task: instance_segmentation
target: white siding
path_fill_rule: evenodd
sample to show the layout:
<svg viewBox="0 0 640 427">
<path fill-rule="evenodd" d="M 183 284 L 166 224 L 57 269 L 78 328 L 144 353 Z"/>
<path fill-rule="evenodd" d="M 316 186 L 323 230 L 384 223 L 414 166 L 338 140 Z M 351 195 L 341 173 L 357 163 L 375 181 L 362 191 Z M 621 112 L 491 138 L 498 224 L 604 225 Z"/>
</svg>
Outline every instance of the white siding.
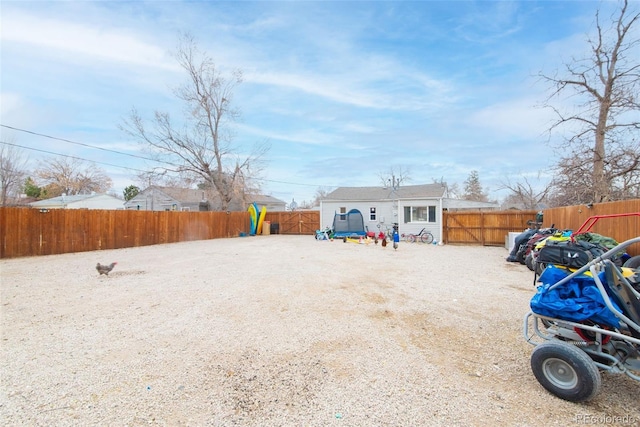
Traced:
<svg viewBox="0 0 640 427">
<path fill-rule="evenodd" d="M 427 199 L 401 200 L 398 202 L 400 233 L 410 234 L 408 233 L 418 234 L 424 228 L 432 234 L 437 241 L 441 241 L 442 233 L 442 218 L 441 199 Z M 435 206 L 435 222 L 413 222 L 409 219 L 406 223 L 404 216 L 405 207 L 414 207 L 417 206 Z"/>
<path fill-rule="evenodd" d="M 68 204 L 67 207 L 69 209 L 81 209 L 85 208 L 88 209 L 124 209 L 124 201 L 108 195 L 98 195 L 86 199 Z"/>
<path fill-rule="evenodd" d="M 321 201 L 321 227 L 332 227 L 335 213 L 340 213 L 340 207 L 345 207 L 347 213 L 352 209 L 357 209 L 362 213 L 365 227 L 366 230 L 370 231 L 379 232 L 378 223 L 384 230 L 387 226 L 392 227 L 394 222 L 398 222 L 397 216 L 392 202 L 388 201 L 357 201 L 353 202 L 339 201 Z M 376 208 L 376 221 L 370 220 L 370 208 Z"/>
<path fill-rule="evenodd" d="M 370 231 L 379 232 L 379 224 L 383 230 L 393 227 L 393 223 L 399 223 L 399 234 L 407 234 L 411 233 L 418 234 L 423 228 L 432 233 L 436 241 L 441 241 L 442 233 L 442 203 L 440 198 L 435 198 L 431 199 L 399 200 L 396 207 L 396 203 L 389 201 L 356 201 L 352 202 L 340 201 L 321 201 L 321 227 L 332 227 L 335 214 L 340 212 L 341 207 L 346 208 L 346 212 L 352 209 L 358 209 L 363 215 L 365 228 Z M 435 222 L 405 222 L 404 213 L 404 208 L 413 206 L 435 206 Z M 376 221 L 370 220 L 370 207 L 376 207 Z"/>
</svg>

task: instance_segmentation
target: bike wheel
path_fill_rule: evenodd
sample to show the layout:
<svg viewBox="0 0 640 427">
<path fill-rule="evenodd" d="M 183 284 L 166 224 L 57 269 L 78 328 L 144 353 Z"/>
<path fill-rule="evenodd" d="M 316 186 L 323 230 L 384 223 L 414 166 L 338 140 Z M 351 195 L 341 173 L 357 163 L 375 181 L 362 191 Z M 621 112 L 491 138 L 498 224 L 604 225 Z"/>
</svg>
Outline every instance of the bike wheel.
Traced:
<svg viewBox="0 0 640 427">
<path fill-rule="evenodd" d="M 432 234 L 429 232 L 426 233 L 421 235 L 420 238 L 422 243 L 429 243 L 433 242 L 434 238 Z"/>
<path fill-rule="evenodd" d="M 414 243 L 416 240 L 416 236 L 413 234 L 409 234 L 407 237 L 407 242 L 412 243 Z"/>
</svg>

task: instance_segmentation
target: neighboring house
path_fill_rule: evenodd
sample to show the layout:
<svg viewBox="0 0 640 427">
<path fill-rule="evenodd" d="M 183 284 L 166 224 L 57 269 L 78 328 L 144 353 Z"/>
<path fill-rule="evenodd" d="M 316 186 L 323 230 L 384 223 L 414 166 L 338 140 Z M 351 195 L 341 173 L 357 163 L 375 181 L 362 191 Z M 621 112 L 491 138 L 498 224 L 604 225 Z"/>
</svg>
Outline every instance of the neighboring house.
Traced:
<svg viewBox="0 0 640 427">
<path fill-rule="evenodd" d="M 212 196 L 205 190 L 155 186 L 151 186 L 144 190 L 128 201 L 124 205 L 127 210 L 179 211 L 215 211 L 220 210 L 221 205 L 217 196 Z M 285 210 L 286 203 L 272 197 L 259 195 L 261 196 L 255 196 L 255 201 L 260 207 L 266 206 L 268 211 Z M 229 211 L 239 211 L 246 210 L 247 206 L 243 203 L 232 203 L 229 207 Z"/>
<path fill-rule="evenodd" d="M 452 199 L 445 198 L 443 201 L 443 209 L 450 211 L 472 210 L 477 211 L 488 211 L 501 210 L 500 204 L 491 202 L 473 201 L 458 199 Z"/>
<path fill-rule="evenodd" d="M 260 208 L 263 206 L 267 208 L 267 212 L 271 212 L 286 211 L 286 207 L 287 203 L 274 197 L 265 195 L 254 195 L 252 201 L 255 202 Z"/>
<path fill-rule="evenodd" d="M 65 195 L 30 203 L 29 206 L 39 209 L 98 209 L 115 210 L 124 208 L 124 201 L 114 196 L 106 194 L 98 194 L 95 193 L 86 195 Z"/>
<path fill-rule="evenodd" d="M 140 192 L 134 197 L 124 203 L 125 209 L 130 210 L 172 211 L 207 211 L 212 210 L 211 203 L 208 199 L 205 191 L 203 190 L 176 188 L 169 187 L 151 186 Z"/>
<path fill-rule="evenodd" d="M 418 234 L 424 228 L 433 234 L 435 240 L 440 241 L 443 235 L 442 212 L 447 209 L 486 209 L 491 205 L 494 209 L 498 209 L 500 205 L 477 202 L 470 202 L 444 198 L 446 187 L 439 183 L 433 184 L 399 186 L 395 188 L 391 187 L 340 187 L 327 195 L 321 202 L 320 208 L 321 214 L 321 227 L 333 227 L 334 218 L 341 220 L 340 214 L 345 214 L 354 209 L 359 210 L 363 216 L 365 228 L 376 233 L 380 230 L 384 231 L 393 227 L 393 223 L 398 223 L 400 235 L 411 233 Z"/>
</svg>

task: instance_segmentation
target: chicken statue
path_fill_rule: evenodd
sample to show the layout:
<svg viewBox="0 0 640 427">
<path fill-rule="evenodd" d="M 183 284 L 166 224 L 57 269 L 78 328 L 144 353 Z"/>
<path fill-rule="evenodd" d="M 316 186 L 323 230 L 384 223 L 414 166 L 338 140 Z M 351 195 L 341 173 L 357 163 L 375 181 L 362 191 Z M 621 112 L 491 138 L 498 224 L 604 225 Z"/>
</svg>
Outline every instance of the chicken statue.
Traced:
<svg viewBox="0 0 640 427">
<path fill-rule="evenodd" d="M 103 274 L 108 276 L 108 275 L 117 263 L 118 262 L 112 262 L 111 264 L 107 265 L 102 265 L 98 262 L 95 269 L 99 272 L 99 276 Z"/>
</svg>

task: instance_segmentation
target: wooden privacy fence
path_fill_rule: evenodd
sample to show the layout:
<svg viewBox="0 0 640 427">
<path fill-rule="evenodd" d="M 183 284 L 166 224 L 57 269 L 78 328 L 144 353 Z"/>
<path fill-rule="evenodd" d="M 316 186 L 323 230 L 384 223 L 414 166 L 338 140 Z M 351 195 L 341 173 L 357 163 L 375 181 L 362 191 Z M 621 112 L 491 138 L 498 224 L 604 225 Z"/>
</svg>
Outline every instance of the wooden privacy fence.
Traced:
<svg viewBox="0 0 640 427">
<path fill-rule="evenodd" d="M 250 233 L 250 218 L 248 212 L 185 212 L 163 211 L 111 210 L 62 209 L 42 210 L 27 208 L 0 208 L 0 258 L 57 254 L 108 249 L 115 249 L 186 241 L 233 237 Z M 275 232 L 283 234 L 314 234 L 320 223 L 320 213 L 315 211 L 269 212 L 264 219 L 276 228 Z"/>
<path fill-rule="evenodd" d="M 490 246 L 504 246 L 506 237 L 509 232 L 520 232 L 529 227 L 527 222 L 536 220 L 537 211 L 501 211 L 497 212 L 459 211 L 443 211 L 443 242 L 450 244 L 478 244 Z"/>
<path fill-rule="evenodd" d="M 575 231 L 590 217 L 598 215 L 607 215 L 629 213 L 640 214 L 640 199 L 634 199 L 614 202 L 602 203 L 590 205 L 580 205 L 548 209 L 544 209 L 544 217 L 543 226 L 546 227 L 553 225 L 557 228 L 563 229 L 567 229 Z M 591 229 L 592 232 L 611 237 L 620 242 L 640 236 L 640 215 L 614 218 L 604 218 L 597 221 Z M 627 251 L 632 255 L 636 255 L 640 254 L 640 245 L 635 245 Z"/>
<path fill-rule="evenodd" d="M 0 258 L 6 258 L 111 249 L 217 238 L 236 237 L 242 233 L 249 234 L 250 220 L 248 212 L 193 212 L 110 210 L 41 210 L 28 208 L 0 208 Z M 537 211 L 473 212 L 443 212 L 443 242 L 450 244 L 477 244 L 503 247 L 508 232 L 520 232 L 528 227 L 528 222 L 535 220 Z M 548 209 L 544 211 L 543 227 L 549 227 L 553 224 L 558 228 L 576 230 L 589 216 L 635 212 L 640 214 L 640 199 L 626 201 Z M 291 212 L 267 212 L 264 220 L 270 222 L 270 232 L 282 234 L 313 235 L 320 226 L 320 211 L 295 211 Z M 600 220 L 593 228 L 593 232 L 612 237 L 620 242 L 640 235 L 640 216 Z M 640 253 L 640 247 L 628 250 L 633 255 Z"/>
<path fill-rule="evenodd" d="M 160 211 L 57 209 L 43 210 L 24 208 L 0 208 L 0 258 L 67 253 L 151 245 L 184 241 L 236 236 L 249 230 L 249 215 L 245 212 L 182 212 Z"/>
</svg>

